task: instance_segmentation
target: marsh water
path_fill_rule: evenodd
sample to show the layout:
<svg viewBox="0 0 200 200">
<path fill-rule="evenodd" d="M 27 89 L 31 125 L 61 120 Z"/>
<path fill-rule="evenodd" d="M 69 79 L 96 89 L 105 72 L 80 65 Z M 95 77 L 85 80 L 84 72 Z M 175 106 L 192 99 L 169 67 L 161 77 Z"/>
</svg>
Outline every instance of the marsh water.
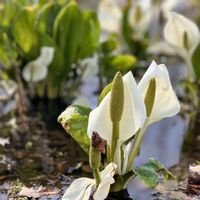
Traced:
<svg viewBox="0 0 200 200">
<path fill-rule="evenodd" d="M 2 121 L 0 130 L 1 136 L 9 139 L 9 143 L 4 146 L 0 146 L 0 199 L 20 199 L 18 195 L 20 189 L 25 187 L 25 193 L 30 193 L 26 188 L 35 188 L 29 197 L 24 197 L 24 199 L 38 199 L 43 200 L 48 199 L 55 200 L 60 199 L 63 193 L 73 179 L 82 176 L 91 176 L 91 170 L 90 170 L 87 157 L 77 144 L 70 138 L 56 121 L 57 115 L 66 108 L 66 102 L 46 102 L 44 99 L 42 103 L 36 100 L 32 102 L 35 108 L 29 116 L 18 116 L 17 121 L 18 127 L 7 125 Z M 185 157 L 182 153 L 182 146 L 185 133 L 188 125 L 186 120 L 180 116 L 176 116 L 171 118 L 165 119 L 150 126 L 147 130 L 141 146 L 140 155 L 136 158 L 135 165 L 143 164 L 151 157 L 156 158 L 177 175 L 180 180 L 184 180 L 187 176 L 188 167 L 189 163 L 195 162 L 196 158 L 193 153 L 189 154 Z M 136 179 L 129 185 L 128 190 L 130 197 L 137 200 L 152 199 L 159 199 L 152 195 L 157 191 L 148 189 L 138 180 Z M 186 72 L 186 66 L 169 65 L 168 67 L 174 88 L 179 90 L 179 83 L 180 79 Z M 95 107 L 96 97 L 85 92 L 95 90 L 94 85 L 90 82 L 81 87 L 80 92 L 89 98 L 91 105 Z M 90 81 L 97 83 L 95 79 Z M 92 86 L 94 88 L 87 88 Z"/>
</svg>

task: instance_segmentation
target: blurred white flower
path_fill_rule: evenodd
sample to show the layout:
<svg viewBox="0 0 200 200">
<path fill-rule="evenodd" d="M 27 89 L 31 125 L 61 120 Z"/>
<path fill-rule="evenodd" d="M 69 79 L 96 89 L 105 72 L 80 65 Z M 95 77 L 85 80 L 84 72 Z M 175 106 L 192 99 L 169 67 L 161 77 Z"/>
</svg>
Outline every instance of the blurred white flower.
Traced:
<svg viewBox="0 0 200 200">
<path fill-rule="evenodd" d="M 173 12 L 169 12 L 167 13 L 168 21 L 164 30 L 164 35 L 165 39 L 176 51 L 179 55 L 183 57 L 183 59 L 190 57 L 193 53 L 199 43 L 200 39 L 200 35 L 199 30 L 195 23 L 183 16 L 177 13 Z"/>
<path fill-rule="evenodd" d="M 143 35 L 147 30 L 148 29 L 151 18 L 151 14 L 148 12 L 147 11 L 143 6 L 138 3 L 139 4 L 132 4 L 134 5 L 130 8 L 128 16 L 128 20 L 129 24 L 134 31 L 136 32 L 139 37 L 142 37 Z"/>
<path fill-rule="evenodd" d="M 148 124 L 158 121 L 164 118 L 173 116 L 177 114 L 180 110 L 180 105 L 175 93 L 172 87 L 170 80 L 168 71 L 165 65 L 163 64 L 158 65 L 153 61 L 144 75 L 138 85 L 138 88 L 142 94 L 143 98 L 145 99 L 147 89 L 149 85 L 151 79 L 155 79 L 156 83 L 156 90 L 155 97 L 152 110 L 148 120 Z"/>
<path fill-rule="evenodd" d="M 174 56 L 176 53 L 174 49 L 165 41 L 160 41 L 158 42 L 157 42 L 147 48 L 147 52 L 148 54 L 157 55 L 163 55 Z"/>
<path fill-rule="evenodd" d="M 110 185 L 114 183 L 115 181 L 113 177 L 116 171 L 117 167 L 118 166 L 114 163 L 109 163 L 104 170 L 100 172 L 101 180 L 101 181 L 98 187 L 96 189 L 96 184 L 94 179 L 86 178 L 80 178 L 74 181 L 66 191 L 62 198 L 62 200 L 89 200 L 92 195 L 94 200 L 103 200 L 107 197 L 110 190 Z"/>
<path fill-rule="evenodd" d="M 120 9 L 115 1 L 116 0 L 102 0 L 100 3 L 98 11 L 98 15 L 100 22 L 101 27 L 103 31 L 105 31 L 109 33 L 118 33 L 120 29 L 122 14 L 121 10 Z"/>
<path fill-rule="evenodd" d="M 99 70 L 98 61 L 98 55 L 96 54 L 92 57 L 86 58 L 80 61 L 80 64 L 83 69 L 83 71 L 82 80 L 84 81 L 89 80 L 87 79 L 98 74 Z"/>
<path fill-rule="evenodd" d="M 37 82 L 45 79 L 48 73 L 48 67 L 51 63 L 53 61 L 54 53 L 54 48 L 50 47 L 42 47 L 40 51 L 40 53 L 39 57 L 34 60 L 27 63 L 23 69 L 22 74 L 23 78 L 28 82 L 32 81 L 33 82 Z"/>
</svg>

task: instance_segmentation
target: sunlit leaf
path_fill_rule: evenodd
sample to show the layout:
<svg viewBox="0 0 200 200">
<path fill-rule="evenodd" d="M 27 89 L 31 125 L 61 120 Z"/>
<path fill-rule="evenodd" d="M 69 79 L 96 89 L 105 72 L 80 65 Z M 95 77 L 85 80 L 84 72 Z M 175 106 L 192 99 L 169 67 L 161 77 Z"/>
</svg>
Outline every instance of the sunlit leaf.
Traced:
<svg viewBox="0 0 200 200">
<path fill-rule="evenodd" d="M 133 69 L 131 68 L 135 67 L 136 61 L 137 61 L 135 57 L 131 55 L 125 54 L 118 54 L 116 55 L 110 56 L 106 56 L 102 58 L 103 70 L 105 75 L 109 78 L 113 76 L 117 71 L 119 71 L 123 73 L 128 72 L 126 71 Z"/>
<path fill-rule="evenodd" d="M 90 140 L 87 134 L 88 117 L 91 110 L 92 109 L 81 106 L 75 105 L 73 105 L 69 107 L 58 117 L 58 122 L 60 122 L 64 128 L 73 138 L 84 150 L 84 151 L 88 153 L 89 150 Z"/>
<path fill-rule="evenodd" d="M 61 5 L 57 3 L 50 2 L 50 3 L 45 4 L 38 12 L 36 19 L 36 27 L 40 32 L 47 33 L 51 35 L 52 35 L 53 31 L 53 24 L 56 17 L 61 8 Z"/>
<path fill-rule="evenodd" d="M 38 45 L 38 36 L 36 31 L 34 28 L 34 22 L 35 12 L 34 10 L 24 9 L 23 11 L 19 13 L 16 18 L 13 27 L 12 32 L 16 41 L 16 42 L 19 46 L 24 52 L 24 53 L 28 53 L 33 50 L 34 47 Z"/>
<path fill-rule="evenodd" d="M 92 11 L 84 11 L 84 24 L 82 32 L 82 38 L 79 49 L 78 56 L 78 57 L 83 58 L 88 56 L 92 54 L 94 50 L 98 47 L 100 34 L 100 25 L 96 13 Z"/>
<path fill-rule="evenodd" d="M 82 35 L 83 21 L 83 15 L 80 9 L 76 3 L 72 1 L 64 6 L 59 13 L 56 18 L 54 22 L 54 28 L 53 35 L 58 45 L 61 49 L 63 52 L 65 59 L 65 73 L 66 75 L 70 68 L 72 63 L 76 60 L 77 52 L 80 42 L 82 38 L 81 33 Z"/>
</svg>

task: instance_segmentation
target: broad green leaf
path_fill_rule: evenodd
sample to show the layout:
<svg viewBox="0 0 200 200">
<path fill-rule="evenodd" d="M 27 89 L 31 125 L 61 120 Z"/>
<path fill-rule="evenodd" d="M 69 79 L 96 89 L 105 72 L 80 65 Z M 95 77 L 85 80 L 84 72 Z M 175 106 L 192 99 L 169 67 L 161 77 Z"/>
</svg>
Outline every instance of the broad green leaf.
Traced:
<svg viewBox="0 0 200 200">
<path fill-rule="evenodd" d="M 35 10 L 24 9 L 23 11 L 19 13 L 19 14 L 16 18 L 13 27 L 12 32 L 16 42 L 19 46 L 24 52 L 24 53 L 28 53 L 32 51 L 34 48 L 34 47 L 38 45 L 38 36 L 36 31 L 34 28 L 34 24 Z"/>
<path fill-rule="evenodd" d="M 104 98 L 111 90 L 112 86 L 112 82 L 107 85 L 105 87 L 101 93 L 98 99 L 98 106 Z"/>
<path fill-rule="evenodd" d="M 47 33 L 51 35 L 52 35 L 53 31 L 53 24 L 56 17 L 61 8 L 61 4 L 51 2 L 46 4 L 38 11 L 36 19 L 36 27 L 40 32 Z"/>
<path fill-rule="evenodd" d="M 108 67 L 112 68 L 118 71 L 120 70 L 121 71 L 126 71 L 132 68 L 133 68 L 136 63 L 137 60 L 136 59 L 134 56 L 125 54 L 117 54 L 119 55 L 109 56 L 104 58 L 103 61 L 104 65 Z"/>
<path fill-rule="evenodd" d="M 163 166 L 165 165 L 163 165 L 157 160 L 153 158 L 150 158 L 148 163 L 146 163 L 146 166 L 152 167 L 155 171 L 161 173 L 165 179 L 166 180 L 175 179 L 176 177 L 169 171 Z"/>
<path fill-rule="evenodd" d="M 84 11 L 83 16 L 84 14 L 84 22 L 83 29 L 81 34 L 82 38 L 80 44 L 78 55 L 79 58 L 83 58 L 91 55 L 96 48 L 97 48 L 99 44 L 100 30 L 100 26 L 97 15 L 94 11 Z"/>
<path fill-rule="evenodd" d="M 39 36 L 40 47 L 39 49 L 43 46 L 49 46 L 54 48 L 54 58 L 52 62 L 48 68 L 47 87 L 47 92 L 48 98 L 55 98 L 59 97 L 61 92 L 62 88 L 63 79 L 62 79 L 65 69 L 65 59 L 62 51 L 58 45 L 56 43 L 53 37 L 49 36 L 49 35 L 44 33 L 40 33 Z M 65 75 L 67 76 L 66 73 Z"/>
<path fill-rule="evenodd" d="M 77 57 L 77 53 L 82 37 L 81 37 L 83 25 L 83 19 L 84 17 L 80 9 L 76 3 L 74 2 L 70 2 L 63 7 L 57 16 L 54 22 L 53 35 L 58 45 L 61 49 L 63 52 L 65 59 L 65 69 L 64 76 L 66 76 L 70 68 L 72 63 L 75 62 L 75 61 Z"/>
<path fill-rule="evenodd" d="M 108 56 L 103 57 L 101 61 L 103 66 L 103 71 L 104 73 L 109 79 L 112 78 L 113 74 L 114 74 L 118 71 L 122 72 L 120 73 L 124 73 L 126 72 L 134 67 L 137 61 L 135 57 L 131 55 L 125 54 L 116 54 L 118 55 Z"/>
<path fill-rule="evenodd" d="M 194 70 L 196 78 L 198 81 L 200 78 L 200 42 L 199 44 L 194 52 L 192 56 L 192 63 Z"/>
<path fill-rule="evenodd" d="M 143 165 L 144 166 L 136 167 L 135 170 L 140 179 L 144 181 L 145 184 L 152 188 L 156 187 L 158 183 L 159 177 L 159 176 L 154 169 L 151 168 L 147 166 Z"/>
<path fill-rule="evenodd" d="M 87 134 L 88 117 L 91 110 L 92 109 L 81 106 L 75 105 L 73 105 L 69 107 L 63 112 L 61 114 L 58 118 L 58 122 L 61 123 L 64 128 L 73 138 L 84 150 L 84 151 L 88 153 L 89 151 L 90 140 Z"/>
<path fill-rule="evenodd" d="M 156 187 L 159 181 L 160 177 L 162 177 L 166 180 L 173 179 L 175 178 L 172 173 L 167 170 L 160 162 L 155 159 L 151 158 L 146 164 L 136 167 L 135 170 L 136 174 L 138 175 L 140 179 L 144 181 L 145 184 L 152 188 Z"/>
</svg>

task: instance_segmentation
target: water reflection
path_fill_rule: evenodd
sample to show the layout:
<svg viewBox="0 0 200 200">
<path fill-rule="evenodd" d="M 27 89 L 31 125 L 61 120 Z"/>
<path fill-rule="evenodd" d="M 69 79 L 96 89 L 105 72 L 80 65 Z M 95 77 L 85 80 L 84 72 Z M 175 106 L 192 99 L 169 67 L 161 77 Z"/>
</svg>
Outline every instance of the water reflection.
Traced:
<svg viewBox="0 0 200 200">
<path fill-rule="evenodd" d="M 135 159 L 135 165 L 139 165 L 147 162 L 150 157 L 156 158 L 167 167 L 170 167 L 174 165 L 179 163 L 179 159 L 181 154 L 181 149 L 183 141 L 186 125 L 183 119 L 179 115 L 171 118 L 165 119 L 150 126 L 147 130 L 142 143 L 140 152 L 139 156 Z M 131 182 L 128 188 L 129 193 L 133 198 L 138 200 L 151 199 L 151 193 L 154 191 L 149 189 L 140 181 L 136 179 Z"/>
</svg>

